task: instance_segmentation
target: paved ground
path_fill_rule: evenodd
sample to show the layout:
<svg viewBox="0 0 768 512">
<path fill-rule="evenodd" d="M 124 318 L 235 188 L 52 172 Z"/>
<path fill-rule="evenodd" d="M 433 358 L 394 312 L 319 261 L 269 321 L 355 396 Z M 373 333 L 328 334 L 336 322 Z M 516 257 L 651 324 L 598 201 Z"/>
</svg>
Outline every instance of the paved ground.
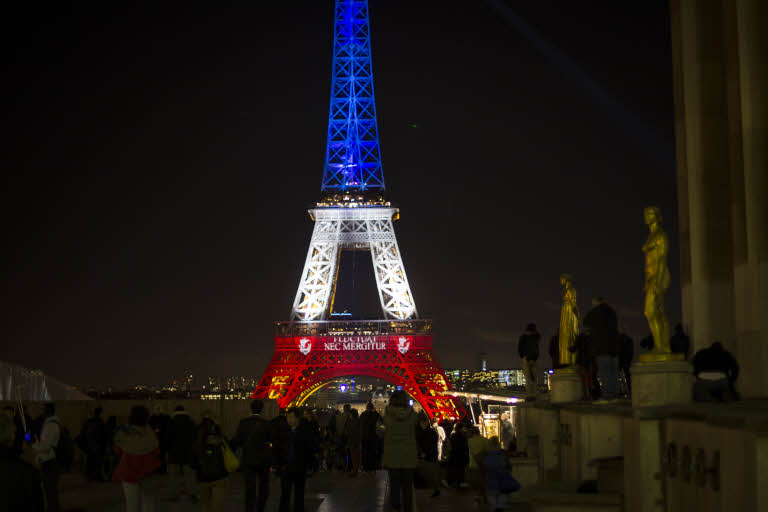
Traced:
<svg viewBox="0 0 768 512">
<path fill-rule="evenodd" d="M 380 471 L 374 475 L 351 478 L 340 473 L 318 473 L 307 481 L 305 512 L 391 512 L 388 502 L 388 484 L 386 472 Z M 123 512 L 125 508 L 120 484 L 87 482 L 81 476 L 69 474 L 64 477 L 61 484 L 61 503 L 65 511 L 110 512 Z M 430 499 L 431 489 L 416 489 L 415 510 L 434 512 L 485 511 L 478 503 L 472 491 L 443 490 L 441 496 Z M 189 512 L 199 510 L 199 505 L 186 501 L 172 502 L 166 478 L 162 477 L 158 494 L 157 512 Z M 224 512 L 242 512 L 244 488 L 242 474 L 231 475 L 229 481 L 230 491 L 224 505 Z M 279 498 L 279 481 L 274 477 L 267 511 L 276 512 Z"/>
<path fill-rule="evenodd" d="M 111 512 L 123 512 L 125 508 L 121 485 L 114 483 L 100 483 L 88 482 L 78 475 L 66 475 L 61 484 L 60 500 L 64 511 Z M 338 483 L 345 484 L 345 480 L 327 473 L 321 473 L 308 480 L 305 501 L 305 511 L 315 512 L 331 491 L 338 487 Z M 168 484 L 167 475 L 159 478 L 156 511 L 161 512 L 184 512 L 199 511 L 199 505 L 185 499 L 175 501 Z M 242 512 L 244 500 L 244 487 L 242 473 L 237 473 L 228 478 L 229 492 L 224 504 L 224 512 L 234 511 Z M 278 478 L 273 478 L 268 506 L 268 512 L 277 512 L 280 491 Z"/>
</svg>

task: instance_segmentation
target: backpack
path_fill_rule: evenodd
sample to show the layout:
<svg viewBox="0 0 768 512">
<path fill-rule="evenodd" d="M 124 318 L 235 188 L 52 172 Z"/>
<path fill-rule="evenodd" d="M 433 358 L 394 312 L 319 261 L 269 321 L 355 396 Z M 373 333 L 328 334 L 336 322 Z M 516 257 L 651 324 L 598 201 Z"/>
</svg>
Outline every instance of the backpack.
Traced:
<svg viewBox="0 0 768 512">
<path fill-rule="evenodd" d="M 210 435 L 201 448 L 198 460 L 198 465 L 199 477 L 201 481 L 212 481 L 220 479 L 229 474 L 225 466 L 223 455 L 222 445 L 212 441 L 213 435 Z M 221 442 L 221 437 L 218 441 Z"/>
<path fill-rule="evenodd" d="M 60 433 L 58 443 L 54 449 L 56 460 L 63 470 L 68 471 L 71 469 L 74 458 L 75 444 L 68 429 L 64 425 L 57 421 L 52 421 L 59 427 Z"/>
</svg>

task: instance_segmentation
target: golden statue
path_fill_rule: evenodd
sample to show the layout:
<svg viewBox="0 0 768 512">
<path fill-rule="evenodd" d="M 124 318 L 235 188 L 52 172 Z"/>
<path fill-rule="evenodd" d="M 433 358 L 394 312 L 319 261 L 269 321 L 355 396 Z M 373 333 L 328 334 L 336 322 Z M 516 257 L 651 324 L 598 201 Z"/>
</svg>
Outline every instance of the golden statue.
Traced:
<svg viewBox="0 0 768 512">
<path fill-rule="evenodd" d="M 575 354 L 569 350 L 573 345 L 579 330 L 579 317 L 576 291 L 573 285 L 573 281 L 571 276 L 567 274 L 563 274 L 559 277 L 562 288 L 562 302 L 558 346 L 558 359 L 560 366 L 564 368 L 573 366 L 575 361 Z"/>
<path fill-rule="evenodd" d="M 639 360 L 650 361 L 682 359 L 683 354 L 671 354 L 669 324 L 664 311 L 664 295 L 670 284 L 671 277 L 667 262 L 667 258 L 669 246 L 668 237 L 661 226 L 662 218 L 659 207 L 652 206 L 644 209 L 644 219 L 649 228 L 649 236 L 642 248 L 645 255 L 645 282 L 644 291 L 645 295 L 644 314 L 648 322 L 654 342 L 653 351 L 639 356 Z"/>
</svg>

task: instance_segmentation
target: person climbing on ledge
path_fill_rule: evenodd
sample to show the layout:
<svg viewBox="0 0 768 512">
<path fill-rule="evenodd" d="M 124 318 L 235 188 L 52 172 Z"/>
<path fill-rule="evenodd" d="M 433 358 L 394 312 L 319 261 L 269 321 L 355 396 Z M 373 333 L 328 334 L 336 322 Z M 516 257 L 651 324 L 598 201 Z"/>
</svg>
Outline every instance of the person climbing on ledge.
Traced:
<svg viewBox="0 0 768 512">
<path fill-rule="evenodd" d="M 736 360 L 730 352 L 725 350 L 721 342 L 716 341 L 710 347 L 699 350 L 694 356 L 693 363 L 695 380 L 694 385 L 694 401 L 711 401 L 722 402 L 739 400 L 739 395 L 735 389 L 735 382 L 739 374 L 739 366 Z"/>
</svg>

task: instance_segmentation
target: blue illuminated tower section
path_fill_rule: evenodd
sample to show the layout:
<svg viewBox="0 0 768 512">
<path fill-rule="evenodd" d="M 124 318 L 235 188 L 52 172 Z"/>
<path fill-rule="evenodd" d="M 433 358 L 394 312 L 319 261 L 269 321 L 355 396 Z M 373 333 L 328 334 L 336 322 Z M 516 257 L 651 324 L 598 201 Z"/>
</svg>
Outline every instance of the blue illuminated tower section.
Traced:
<svg viewBox="0 0 768 512">
<path fill-rule="evenodd" d="M 334 33 L 332 83 L 325 164 L 321 190 L 326 193 L 380 191 L 385 190 L 376 117 L 368 9 L 368 0 L 336 0 L 334 15 Z"/>
</svg>

